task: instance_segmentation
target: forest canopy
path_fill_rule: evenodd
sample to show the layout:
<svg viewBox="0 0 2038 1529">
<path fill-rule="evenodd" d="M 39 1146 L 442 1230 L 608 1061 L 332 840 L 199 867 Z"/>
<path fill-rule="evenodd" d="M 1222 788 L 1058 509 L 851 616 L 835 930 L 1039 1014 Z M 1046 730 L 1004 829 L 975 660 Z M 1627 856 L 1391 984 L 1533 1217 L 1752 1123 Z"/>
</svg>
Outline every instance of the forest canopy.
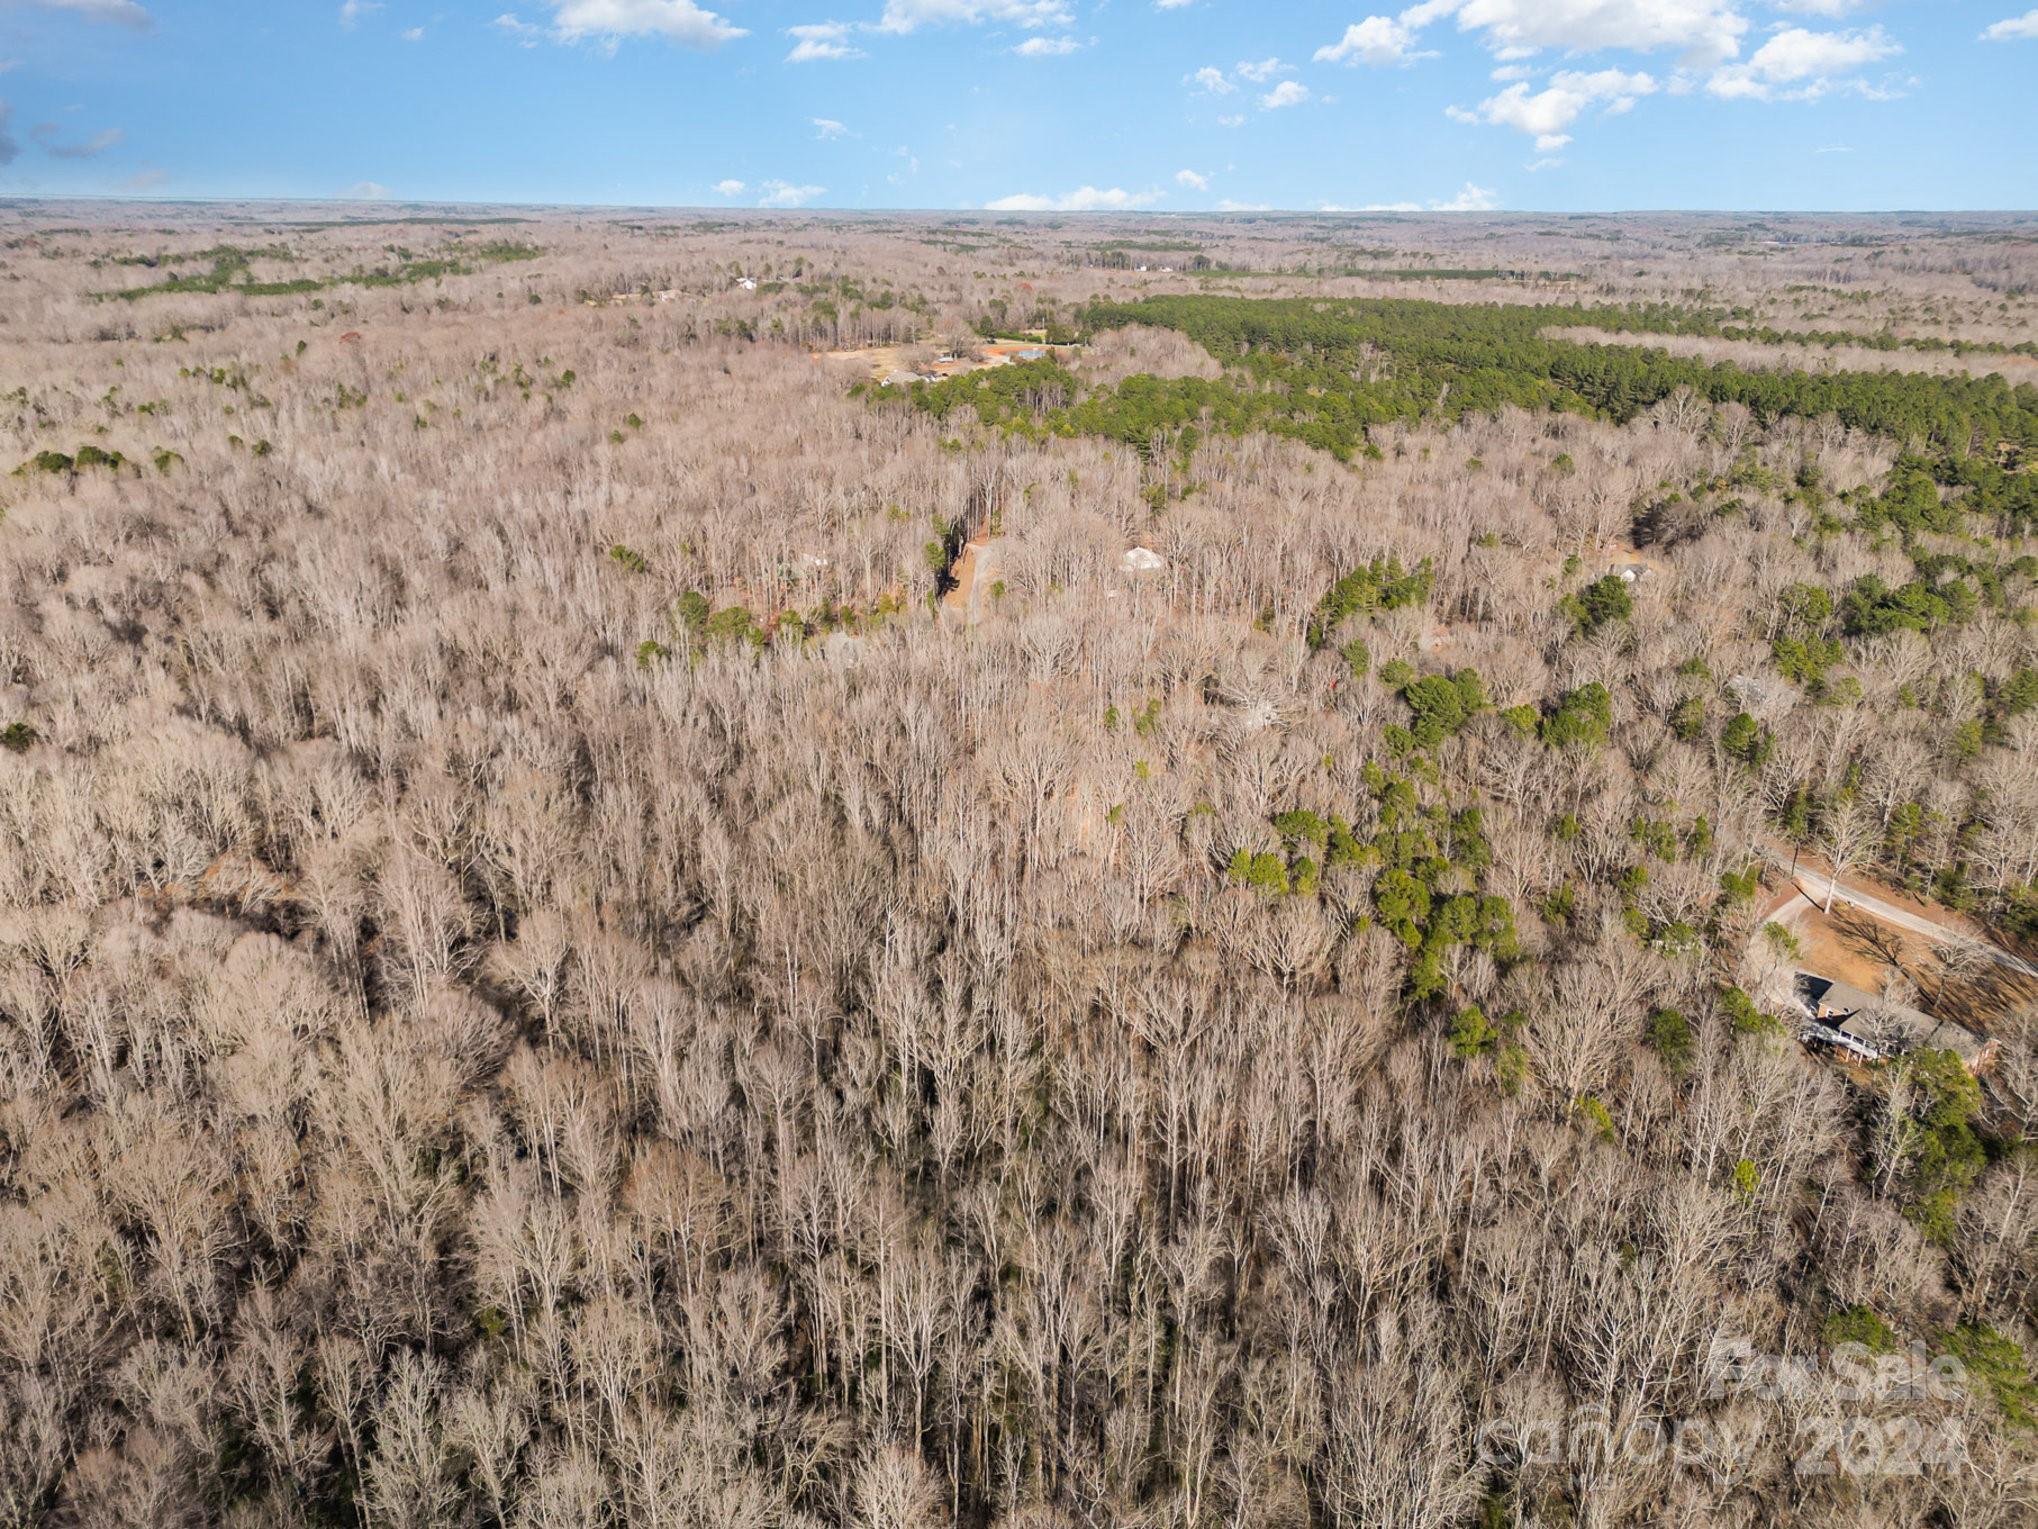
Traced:
<svg viewBox="0 0 2038 1529">
<path fill-rule="evenodd" d="M 583 211 L 0 204 L 0 1521 L 104 1529 L 1477 1529 L 1684 1525 L 2026 1529 L 2038 1505 L 2038 509 L 2031 460 L 2038 219 L 1050 216 Z M 1845 983 L 1873 1059 L 1813 1030 L 1809 977 Z M 1745 359 L 1737 347 L 1827 333 L 1894 337 L 1860 357 Z"/>
<path fill-rule="evenodd" d="M 1707 366 L 1659 352 L 1545 339 L 1543 329 L 1576 325 L 1647 328 L 1646 315 L 1573 307 L 1453 305 L 1404 300 L 1327 303 L 1295 299 L 1246 300 L 1209 297 L 1167 297 L 1089 309 L 1085 320 L 1093 330 L 1134 322 L 1179 329 L 1223 359 L 1235 359 L 1254 383 L 1282 391 L 1292 411 L 1324 426 L 1345 446 L 1367 425 L 1437 413 L 1447 418 L 1509 406 L 1588 409 L 1623 422 L 1685 387 L 1716 404 L 1742 403 L 1764 420 L 1832 414 L 1851 427 L 1898 439 L 1923 441 L 1959 457 L 1999 440 L 2038 445 L 2038 387 L 1989 378 L 1946 378 L 1900 373 L 1811 374 L 1743 371 L 1731 365 Z M 1386 377 L 1361 380 L 1374 352 L 1387 357 Z"/>
</svg>

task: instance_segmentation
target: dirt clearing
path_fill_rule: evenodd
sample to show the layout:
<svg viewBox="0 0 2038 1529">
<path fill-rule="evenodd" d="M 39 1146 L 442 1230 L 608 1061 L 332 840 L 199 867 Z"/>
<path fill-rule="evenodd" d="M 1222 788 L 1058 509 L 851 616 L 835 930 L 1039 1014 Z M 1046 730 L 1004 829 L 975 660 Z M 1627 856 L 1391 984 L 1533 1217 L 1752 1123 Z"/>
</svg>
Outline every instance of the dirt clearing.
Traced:
<svg viewBox="0 0 2038 1529">
<path fill-rule="evenodd" d="M 1885 990 L 1893 977 L 1902 976 L 1917 990 L 1919 1007 L 1982 1034 L 2001 1033 L 2003 1015 L 2019 1011 L 2038 1010 L 2038 979 L 1986 959 L 1954 962 L 1961 970 L 1949 970 L 1935 948 L 1959 947 L 1958 931 L 1949 928 L 1943 941 L 1878 920 L 1862 909 L 1836 900 L 1830 916 L 1805 899 L 1795 899 L 1777 911 L 1776 920 L 1791 930 L 1803 950 L 1796 966 L 1876 994 Z"/>
<path fill-rule="evenodd" d="M 999 548 L 993 539 L 981 536 L 967 541 L 951 569 L 954 582 L 942 597 L 943 617 L 959 620 L 965 625 L 973 625 L 982 619 L 998 578 Z"/>
</svg>

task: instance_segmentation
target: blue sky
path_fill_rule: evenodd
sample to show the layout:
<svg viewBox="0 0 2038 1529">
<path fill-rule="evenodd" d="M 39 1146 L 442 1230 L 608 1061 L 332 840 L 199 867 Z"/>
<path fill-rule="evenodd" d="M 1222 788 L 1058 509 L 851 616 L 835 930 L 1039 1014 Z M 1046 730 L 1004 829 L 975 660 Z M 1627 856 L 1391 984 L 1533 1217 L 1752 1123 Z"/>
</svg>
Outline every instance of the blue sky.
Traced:
<svg viewBox="0 0 2038 1529">
<path fill-rule="evenodd" d="M 1419 0 L 1402 8 L 1257 0 L 158 0 L 0 0 L 0 193 L 333 197 L 698 206 L 1133 208 L 1743 209 L 2030 208 L 2038 205 L 2038 11 L 2021 0 Z"/>
</svg>

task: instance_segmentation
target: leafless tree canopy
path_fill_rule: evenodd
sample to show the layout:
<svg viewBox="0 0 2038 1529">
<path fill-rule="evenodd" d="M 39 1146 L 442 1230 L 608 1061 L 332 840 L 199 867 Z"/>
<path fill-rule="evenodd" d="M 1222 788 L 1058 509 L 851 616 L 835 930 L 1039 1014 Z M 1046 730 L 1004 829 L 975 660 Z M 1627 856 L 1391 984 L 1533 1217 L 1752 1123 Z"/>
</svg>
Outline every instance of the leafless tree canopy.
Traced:
<svg viewBox="0 0 2038 1529">
<path fill-rule="evenodd" d="M 1159 292 L 1744 306 L 1771 327 L 1995 344 L 2014 382 L 2038 284 L 2031 228 L 1827 220 L 1131 220 L 526 214 L 334 228 L 301 209 L 0 208 L 0 559 L 0 1525 L 934 1526 L 2026 1525 L 2038 1518 L 2029 1345 L 2038 1265 L 2038 1022 L 2005 995 L 1964 1178 L 1929 1177 L 1955 1147 L 1925 1068 L 1853 1083 L 1756 1014 L 1772 890 L 1751 876 L 1786 838 L 2009 921 L 2038 874 L 2038 712 L 2002 700 L 2038 663 L 2017 527 L 1927 536 L 2008 591 L 1956 627 L 1847 639 L 1813 686 L 1779 672 L 1779 642 L 1821 638 L 1794 589 L 1915 578 L 1906 547 L 1836 519 L 1882 491 L 1905 443 L 1680 396 L 1627 423 L 1516 411 L 1374 430 L 1377 461 L 1212 429 L 1184 460 L 1092 435 L 1004 433 L 849 389 L 990 337 L 1076 327 L 1089 301 Z M 1824 1355 L 1867 1331 L 1993 1358 L 1952 1401 L 1833 1402 Z M 1956 1428 L 1964 1457 L 1917 1471 L 1805 1470 L 1830 1415 L 1907 1437 Z M 1086 382 L 1218 375 L 1224 362 L 1170 329 L 1116 330 L 1074 366 Z M 1769 1400 L 1718 1391 L 1713 1358 L 1736 1343 L 1809 1362 L 1812 1389 Z M 1431 574 L 1419 596 L 1317 631 L 1327 590 L 1375 564 Z M 1481 692 L 1454 727 L 1411 746 L 1418 683 L 1474 672 Z M 1431 940 L 1394 877 L 1408 857 L 1476 933 Z M 1626 568 L 1627 615 L 1588 620 L 1578 591 Z M 1990 981 L 1991 955 L 1949 936 L 1948 970 Z M 1687 1458 L 1616 1444 L 1689 1423 Z"/>
</svg>

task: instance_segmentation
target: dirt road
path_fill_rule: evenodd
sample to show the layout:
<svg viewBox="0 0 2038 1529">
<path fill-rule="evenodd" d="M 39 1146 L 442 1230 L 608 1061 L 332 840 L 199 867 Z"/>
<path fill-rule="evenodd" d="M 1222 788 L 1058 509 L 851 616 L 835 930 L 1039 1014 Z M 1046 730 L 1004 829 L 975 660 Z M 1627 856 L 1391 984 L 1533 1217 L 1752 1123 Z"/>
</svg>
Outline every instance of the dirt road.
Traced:
<svg viewBox="0 0 2038 1529">
<path fill-rule="evenodd" d="M 1971 941 L 1987 952 L 1995 962 L 2028 977 L 2038 978 L 2038 966 L 1961 928 L 1920 916 L 1802 864 L 1795 875 L 1799 896 L 1782 905 L 1771 916 L 1775 921 L 1786 922 L 1800 899 L 1813 906 L 1823 907 L 1830 892 L 1834 900 L 1856 906 L 1876 919 L 1939 942 L 1960 937 Z"/>
<path fill-rule="evenodd" d="M 990 589 L 999 579 L 1000 548 L 995 540 L 986 538 L 968 541 L 951 569 L 955 583 L 944 595 L 942 601 L 944 615 L 958 619 L 965 625 L 975 625 L 986 612 Z"/>
</svg>

